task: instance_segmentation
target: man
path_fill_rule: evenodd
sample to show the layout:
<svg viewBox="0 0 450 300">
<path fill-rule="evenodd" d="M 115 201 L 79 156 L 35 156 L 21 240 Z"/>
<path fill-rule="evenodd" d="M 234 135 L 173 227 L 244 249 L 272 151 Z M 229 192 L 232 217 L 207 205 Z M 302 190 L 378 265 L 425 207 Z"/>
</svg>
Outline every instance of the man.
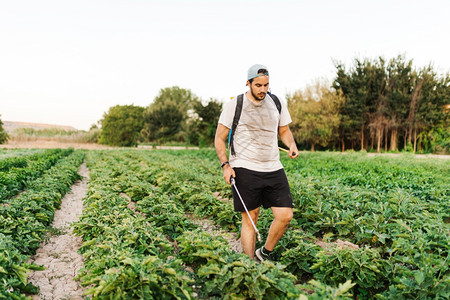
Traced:
<svg viewBox="0 0 450 300">
<path fill-rule="evenodd" d="M 274 217 L 264 246 L 255 251 L 256 233 L 250 220 L 234 188 L 233 190 L 234 210 L 242 213 L 241 241 L 244 252 L 252 258 L 256 255 L 259 260 L 273 260 L 272 251 L 285 232 L 293 216 L 293 204 L 287 179 L 282 165 L 279 158 L 278 135 L 283 143 L 289 148 L 289 157 L 293 159 L 298 156 L 298 150 L 294 139 L 288 125 L 292 121 L 288 111 L 286 103 L 282 103 L 280 112 L 275 101 L 268 93 L 269 85 L 269 73 L 266 67 L 262 65 L 254 65 L 248 70 L 247 83 L 249 89 L 243 96 L 241 115 L 233 137 L 234 155 L 230 153 L 230 158 L 227 158 L 226 141 L 233 123 L 237 102 L 237 97 L 225 104 L 219 120 L 215 138 L 215 148 L 223 170 L 223 177 L 229 185 L 231 177 L 235 178 L 235 183 L 254 223 L 257 223 L 261 205 L 265 208 L 271 208 Z"/>
</svg>

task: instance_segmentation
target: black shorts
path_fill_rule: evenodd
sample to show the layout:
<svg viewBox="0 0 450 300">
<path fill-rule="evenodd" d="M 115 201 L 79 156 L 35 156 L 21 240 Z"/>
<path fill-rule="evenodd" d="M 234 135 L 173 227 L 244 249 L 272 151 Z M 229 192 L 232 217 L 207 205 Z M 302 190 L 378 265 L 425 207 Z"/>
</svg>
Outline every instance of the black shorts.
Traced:
<svg viewBox="0 0 450 300">
<path fill-rule="evenodd" d="M 262 205 L 264 208 L 275 207 L 293 207 L 293 203 L 287 178 L 283 168 L 273 172 L 262 172 L 254 171 L 243 168 L 234 168 L 236 175 L 235 182 L 238 190 L 248 210 L 250 211 L 259 207 Z M 237 193 L 234 187 L 232 186 L 234 203 L 234 210 L 237 212 L 244 212 L 245 210 Z"/>
</svg>

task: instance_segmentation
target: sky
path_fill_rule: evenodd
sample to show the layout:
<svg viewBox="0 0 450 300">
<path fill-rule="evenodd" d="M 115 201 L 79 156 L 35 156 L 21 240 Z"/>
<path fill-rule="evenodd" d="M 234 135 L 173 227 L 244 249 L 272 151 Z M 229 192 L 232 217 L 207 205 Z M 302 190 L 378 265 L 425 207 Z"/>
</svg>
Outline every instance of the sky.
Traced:
<svg viewBox="0 0 450 300">
<path fill-rule="evenodd" d="M 390 59 L 401 54 L 419 68 L 431 63 L 439 74 L 450 72 L 450 1 L 383 0 L 371 1 L 352 0 L 270 1 L 238 0 L 199 1 L 101 0 L 51 1 L 0 0 L 0 120 L 66 125 L 82 130 L 87 130 L 101 119 L 111 106 L 131 104 L 148 107 L 161 89 L 174 86 L 188 89 L 205 101 L 213 98 L 225 102 L 233 96 L 246 91 L 245 81 L 248 68 L 255 63 L 266 65 L 270 73 L 270 86 L 273 93 L 281 97 L 300 89 L 320 78 L 331 80 L 335 77 L 335 60 L 350 66 L 355 58 L 376 58 L 380 56 Z"/>
</svg>

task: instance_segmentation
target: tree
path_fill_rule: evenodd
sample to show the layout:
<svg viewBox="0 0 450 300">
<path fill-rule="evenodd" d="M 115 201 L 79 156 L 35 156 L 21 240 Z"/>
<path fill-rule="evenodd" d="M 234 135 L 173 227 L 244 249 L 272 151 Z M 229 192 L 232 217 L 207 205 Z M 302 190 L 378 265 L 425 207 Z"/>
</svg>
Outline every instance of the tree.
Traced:
<svg viewBox="0 0 450 300">
<path fill-rule="evenodd" d="M 0 120 L 0 144 L 2 144 L 6 143 L 9 137 L 7 133 L 6 132 L 3 127 L 3 123 L 1 119 Z"/>
<path fill-rule="evenodd" d="M 420 70 L 420 76 L 422 84 L 416 105 L 416 110 L 410 131 L 412 133 L 410 137 L 412 141 L 413 151 L 422 151 L 424 146 L 427 148 L 427 151 L 448 151 L 448 129 L 450 126 L 450 117 L 448 107 L 450 100 L 450 78 L 449 73 L 442 77 L 438 76 L 430 65 Z M 435 144 L 439 143 L 444 146 L 447 139 L 447 146 L 441 150 L 435 149 Z"/>
<path fill-rule="evenodd" d="M 176 139 L 176 135 L 180 132 L 183 126 L 182 122 L 184 121 L 185 117 L 183 113 L 179 108 L 176 103 L 172 101 L 168 101 L 163 107 L 158 105 L 150 108 L 145 114 L 145 123 L 143 131 L 145 136 L 148 140 L 152 140 L 160 142 L 164 142 Z"/>
<path fill-rule="evenodd" d="M 340 130 L 346 136 L 350 136 L 351 148 L 354 149 L 356 142 L 359 142 L 361 150 L 365 149 L 367 141 L 366 136 L 369 120 L 368 116 L 371 110 L 371 98 L 373 94 L 371 90 L 371 81 L 368 75 L 372 66 L 372 62 L 367 59 L 363 60 L 355 59 L 353 68 L 347 71 L 345 67 L 342 63 L 334 62 L 337 69 L 337 76 L 333 83 L 333 88 L 342 92 L 345 97 L 345 106 L 342 107 L 340 112 L 342 121 L 345 121 L 349 123 L 342 123 Z"/>
<path fill-rule="evenodd" d="M 385 60 L 380 57 L 374 60 L 366 59 L 355 59 L 353 68 L 347 71 L 341 63 L 335 63 L 337 70 L 337 76 L 333 83 L 334 88 L 341 91 L 345 97 L 345 104 L 340 112 L 342 116 L 342 120 L 349 123 L 342 123 L 341 132 L 345 128 L 353 131 L 353 136 L 351 139 L 351 148 L 354 149 L 354 144 L 355 136 L 359 136 L 360 150 L 368 149 L 369 138 L 371 141 L 371 146 L 376 140 L 378 148 L 380 147 L 386 120 L 384 113 L 386 102 L 385 93 L 386 85 Z M 347 131 L 344 136 L 349 136 Z"/>
<path fill-rule="evenodd" d="M 189 90 L 175 86 L 169 88 L 161 89 L 158 95 L 151 104 L 145 114 L 145 122 L 143 131 L 143 134 L 147 140 L 152 141 L 164 142 L 171 141 L 186 141 L 186 121 L 188 118 L 188 111 L 193 108 L 193 104 L 198 98 Z"/>
<path fill-rule="evenodd" d="M 384 135 L 388 122 L 386 115 L 387 113 L 387 104 L 388 100 L 386 94 L 386 77 L 385 60 L 380 56 L 377 61 L 372 62 L 368 62 L 366 70 L 368 78 L 370 78 L 369 83 L 369 101 L 368 106 L 369 110 L 368 119 L 369 122 L 368 127 L 371 132 L 371 137 L 372 143 L 376 142 L 376 150 L 380 153 Z"/>
<path fill-rule="evenodd" d="M 190 112 L 188 122 L 188 142 L 192 144 L 197 144 L 201 146 L 205 146 L 213 144 L 218 121 L 220 114 L 222 110 L 222 103 L 215 99 L 211 98 L 205 106 L 200 100 L 194 101 L 193 108 Z"/>
<path fill-rule="evenodd" d="M 391 59 L 386 67 L 387 75 L 387 130 L 390 134 L 389 142 L 391 151 L 395 151 L 398 150 L 398 141 L 408 116 L 409 105 L 412 94 L 412 88 L 415 78 L 417 75 L 412 66 L 413 60 L 405 61 L 404 56 L 399 55 L 398 57 Z M 388 140 L 386 138 L 385 143 L 387 144 Z M 387 151 L 387 146 L 385 148 Z"/>
<path fill-rule="evenodd" d="M 144 125 L 144 112 L 146 108 L 132 105 L 117 105 L 110 108 L 108 112 L 104 114 L 103 118 L 100 122 L 102 127 L 100 136 L 99 143 L 114 146 L 136 146 L 137 144 L 140 133 Z"/>
<path fill-rule="evenodd" d="M 291 96 L 287 95 L 289 110 L 292 116 L 293 122 L 290 126 L 295 139 L 299 142 L 311 145 L 311 151 L 315 151 L 315 146 L 318 145 L 325 147 L 329 146 L 333 140 L 338 138 L 338 130 L 340 122 L 339 110 L 343 103 L 344 99 L 341 92 L 337 92 L 333 89 L 326 82 L 317 81 L 314 85 L 307 86 L 304 91 L 299 90 Z"/>
<path fill-rule="evenodd" d="M 333 88 L 336 90 L 341 92 L 344 96 L 344 102 L 339 111 L 340 123 L 338 130 L 339 134 L 339 142 L 341 145 L 341 150 L 345 151 L 346 147 L 346 143 L 350 143 L 350 147 L 353 151 L 361 135 L 357 134 L 363 124 L 362 113 L 362 109 L 356 99 L 357 98 L 351 96 L 354 91 L 353 91 L 350 74 L 346 71 L 345 67 L 342 63 L 334 62 L 337 69 L 337 76 L 333 83 Z"/>
</svg>

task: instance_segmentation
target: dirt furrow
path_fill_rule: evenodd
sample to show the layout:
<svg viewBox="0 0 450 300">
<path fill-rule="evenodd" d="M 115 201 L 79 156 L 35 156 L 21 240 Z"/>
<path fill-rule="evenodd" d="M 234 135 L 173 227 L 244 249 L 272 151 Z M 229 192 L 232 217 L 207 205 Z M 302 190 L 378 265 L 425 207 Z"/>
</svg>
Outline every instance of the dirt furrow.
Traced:
<svg viewBox="0 0 450 300">
<path fill-rule="evenodd" d="M 70 192 L 66 194 L 62 200 L 61 209 L 56 211 L 53 223 L 55 230 L 55 234 L 51 235 L 44 245 L 38 249 L 36 253 L 30 260 L 39 265 L 43 265 L 46 269 L 42 271 L 36 271 L 30 274 L 29 281 L 40 288 L 39 294 L 32 297 L 34 299 L 84 299 L 83 294 L 84 290 L 74 278 L 77 274 L 78 270 L 83 266 L 83 257 L 77 252 L 82 242 L 81 238 L 72 234 L 71 223 L 77 221 L 83 210 L 83 204 L 82 199 L 86 196 L 89 172 L 84 162 L 80 167 L 79 172 L 84 178 L 74 184 Z"/>
</svg>

